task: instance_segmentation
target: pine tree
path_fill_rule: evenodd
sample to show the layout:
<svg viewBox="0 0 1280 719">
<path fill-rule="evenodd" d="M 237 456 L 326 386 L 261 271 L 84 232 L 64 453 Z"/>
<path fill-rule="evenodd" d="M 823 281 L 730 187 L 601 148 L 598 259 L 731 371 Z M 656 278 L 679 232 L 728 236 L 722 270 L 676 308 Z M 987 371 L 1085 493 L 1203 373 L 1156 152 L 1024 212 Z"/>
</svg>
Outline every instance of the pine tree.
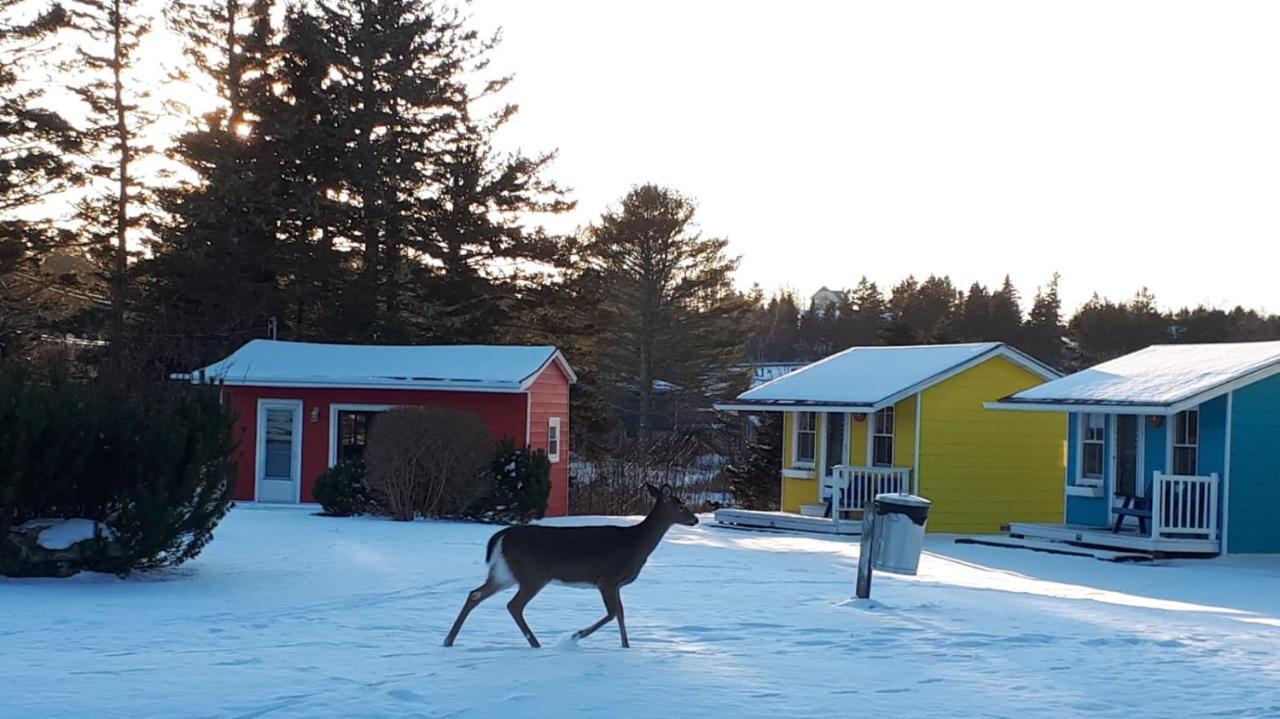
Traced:
<svg viewBox="0 0 1280 719">
<path fill-rule="evenodd" d="M 84 160 L 87 172 L 95 178 L 91 193 L 78 204 L 77 218 L 83 225 L 82 233 L 109 284 L 111 301 L 109 332 L 112 358 L 119 364 L 127 351 L 126 318 L 130 302 L 128 275 L 130 257 L 139 251 L 137 240 L 131 250 L 130 241 L 149 218 L 149 190 L 136 174 L 136 164 L 153 152 L 140 138 L 154 118 L 138 105 L 148 96 L 137 74 L 137 50 L 150 22 L 139 0 L 72 0 L 68 3 L 71 26 L 81 35 L 76 51 L 76 66 L 82 78 L 70 89 L 83 101 L 88 111 Z"/>
<path fill-rule="evenodd" d="M 80 179 L 67 156 L 80 150 L 80 136 L 60 113 L 42 106 L 42 89 L 20 81 L 20 71 L 48 64 L 53 45 L 47 39 L 67 22 L 67 14 L 56 4 L 22 21 L 0 17 L 0 55 L 6 59 L 0 66 L 0 264 L 0 359 L 19 352 L 29 336 L 47 321 L 46 290 L 59 280 L 42 275 L 40 263 L 49 252 L 72 243 L 69 233 L 57 229 L 51 222 L 27 219 L 18 215 L 38 206 L 48 196 L 62 191 Z"/>
<path fill-rule="evenodd" d="M 776 510 L 780 506 L 781 462 L 783 438 L 782 413 L 770 412 L 747 419 L 756 423 L 755 438 L 746 446 L 746 456 L 740 461 L 726 467 L 725 472 L 729 478 L 730 490 L 738 506 L 748 509 L 765 510 Z"/>
<path fill-rule="evenodd" d="M 581 253 L 586 270 L 572 280 L 591 288 L 592 300 L 581 308 L 597 318 L 599 377 L 610 389 L 612 405 L 633 415 L 641 439 L 651 438 L 658 413 L 655 388 L 663 381 L 674 406 L 703 408 L 734 391 L 741 378 L 734 365 L 741 362 L 744 346 L 740 328 L 748 308 L 747 300 L 732 287 L 732 274 L 738 262 L 725 256 L 726 240 L 704 238 L 693 228 L 694 202 L 672 190 L 645 184 L 627 193 L 618 209 L 607 211 L 591 229 Z"/>
<path fill-rule="evenodd" d="M 961 340 L 968 342 L 988 341 L 991 331 L 991 294 L 984 285 L 974 281 L 958 308 L 958 317 L 956 323 L 957 332 Z"/>
</svg>

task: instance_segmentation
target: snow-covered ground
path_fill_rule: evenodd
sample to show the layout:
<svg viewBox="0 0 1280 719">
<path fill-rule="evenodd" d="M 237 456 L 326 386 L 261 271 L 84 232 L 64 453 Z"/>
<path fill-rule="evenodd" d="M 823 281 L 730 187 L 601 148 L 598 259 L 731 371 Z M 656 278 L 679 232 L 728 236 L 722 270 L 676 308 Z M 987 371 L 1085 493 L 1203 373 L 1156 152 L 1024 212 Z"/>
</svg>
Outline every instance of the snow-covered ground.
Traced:
<svg viewBox="0 0 1280 719">
<path fill-rule="evenodd" d="M 574 646 L 566 636 L 604 614 L 596 592 L 551 586 L 535 599 L 525 614 L 547 648 L 529 649 L 505 610 L 506 593 L 477 608 L 452 649 L 439 646 L 467 592 L 483 580 L 483 545 L 495 527 L 470 524 L 322 518 L 307 511 L 240 507 L 231 513 L 202 557 L 180 569 L 127 579 L 84 575 L 68 580 L 0 580 L 0 716 L 359 717 L 779 716 L 1000 717 L 1280 716 L 1280 557 L 1167 562 L 1156 565 L 1123 565 L 1015 550 L 957 544 L 931 536 L 918 578 L 877 575 L 873 603 L 850 602 L 857 548 L 852 540 L 765 534 L 708 527 L 673 528 L 637 582 L 624 590 L 632 649 L 621 650 L 613 624 Z"/>
</svg>

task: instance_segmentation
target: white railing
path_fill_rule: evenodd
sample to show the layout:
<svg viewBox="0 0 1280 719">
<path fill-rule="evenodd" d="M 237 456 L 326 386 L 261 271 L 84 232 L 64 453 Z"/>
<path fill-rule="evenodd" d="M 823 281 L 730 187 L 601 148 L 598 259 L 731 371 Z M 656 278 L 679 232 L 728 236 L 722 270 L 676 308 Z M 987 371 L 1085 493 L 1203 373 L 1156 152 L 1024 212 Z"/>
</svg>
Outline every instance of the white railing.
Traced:
<svg viewBox="0 0 1280 719">
<path fill-rule="evenodd" d="M 1193 537 L 1213 540 L 1218 538 L 1219 477 L 1216 473 L 1206 476 L 1188 476 L 1170 475 L 1154 472 L 1152 508 L 1152 536 L 1156 538 L 1163 536 L 1176 537 Z"/>
<path fill-rule="evenodd" d="M 864 511 L 878 493 L 898 493 L 911 491 L 911 469 L 895 467 L 863 467 L 843 465 L 833 466 L 831 476 L 823 478 L 822 500 L 832 502 L 832 518 L 840 519 L 843 512 Z"/>
</svg>

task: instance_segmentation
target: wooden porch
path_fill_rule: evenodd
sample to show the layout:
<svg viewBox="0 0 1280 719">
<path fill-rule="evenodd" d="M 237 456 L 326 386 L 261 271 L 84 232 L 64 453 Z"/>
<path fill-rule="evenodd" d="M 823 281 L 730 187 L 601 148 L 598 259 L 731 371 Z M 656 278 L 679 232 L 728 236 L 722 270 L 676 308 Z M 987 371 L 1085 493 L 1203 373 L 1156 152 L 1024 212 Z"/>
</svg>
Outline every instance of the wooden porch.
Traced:
<svg viewBox="0 0 1280 719">
<path fill-rule="evenodd" d="M 814 532 L 828 534 L 861 534 L 862 514 L 877 494 L 911 492 L 911 468 L 889 467 L 866 467 L 837 465 L 831 468 L 831 474 L 820 481 L 820 504 L 802 505 L 800 513 L 746 510 L 725 508 L 715 511 L 716 523 L 730 527 Z"/>
<path fill-rule="evenodd" d="M 1154 472 L 1150 494 L 1113 511 L 1113 524 L 1107 527 L 1063 524 L 1010 523 L 1008 532 L 1011 537 L 1062 542 L 1081 546 L 1140 551 L 1165 555 L 1218 555 L 1222 549 L 1219 527 L 1219 478 L 1216 473 L 1208 476 L 1178 476 Z"/>
</svg>

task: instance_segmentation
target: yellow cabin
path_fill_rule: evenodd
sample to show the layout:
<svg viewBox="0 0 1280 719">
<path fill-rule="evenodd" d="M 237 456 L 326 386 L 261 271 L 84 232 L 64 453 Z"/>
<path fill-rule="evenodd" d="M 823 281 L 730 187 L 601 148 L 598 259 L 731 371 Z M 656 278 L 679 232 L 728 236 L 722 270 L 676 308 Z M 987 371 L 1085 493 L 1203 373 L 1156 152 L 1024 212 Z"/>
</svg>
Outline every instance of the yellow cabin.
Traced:
<svg viewBox="0 0 1280 719">
<path fill-rule="evenodd" d="M 732 524 L 842 532 L 859 532 L 861 511 L 877 493 L 910 491 L 933 501 L 927 528 L 930 532 L 993 533 L 1013 521 L 1059 522 L 1064 512 L 1063 478 L 1066 470 L 1066 421 L 1060 416 L 988 411 L 983 405 L 1060 376 L 1057 372 L 1002 342 L 902 347 L 855 347 L 836 354 L 747 391 L 719 410 L 784 412 L 784 441 L 782 463 L 782 514 L 720 509 L 717 520 Z"/>
</svg>

